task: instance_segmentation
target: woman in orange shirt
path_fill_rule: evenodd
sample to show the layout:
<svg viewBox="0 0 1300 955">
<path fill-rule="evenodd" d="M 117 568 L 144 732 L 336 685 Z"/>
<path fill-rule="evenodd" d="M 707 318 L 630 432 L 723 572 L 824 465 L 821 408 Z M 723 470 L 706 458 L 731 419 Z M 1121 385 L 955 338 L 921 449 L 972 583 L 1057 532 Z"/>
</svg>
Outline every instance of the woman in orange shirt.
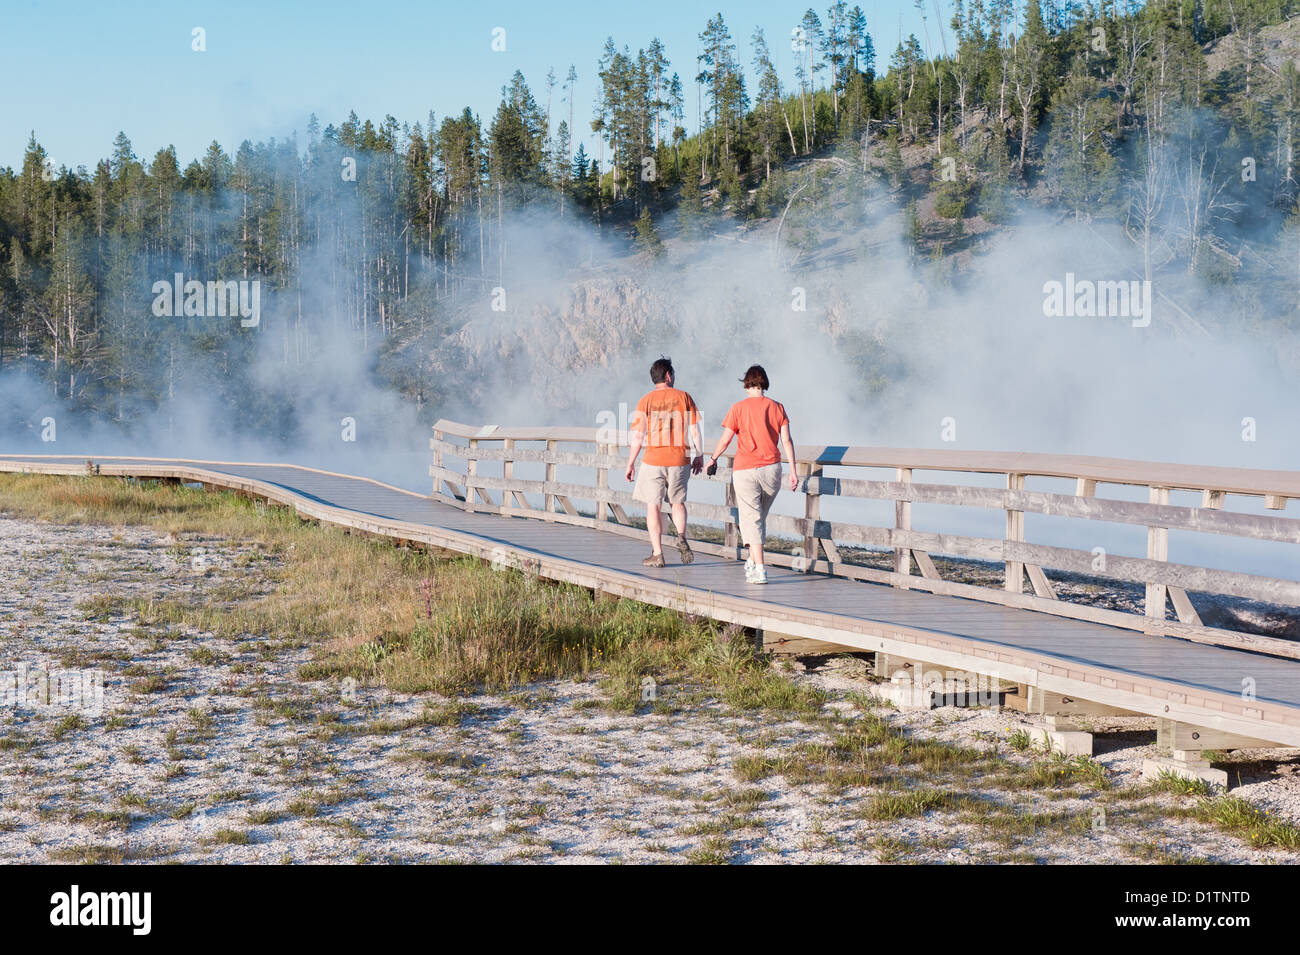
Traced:
<svg viewBox="0 0 1300 955">
<path fill-rule="evenodd" d="M 763 549 L 767 514 L 781 486 L 781 448 L 790 466 L 789 485 L 792 492 L 798 489 L 798 479 L 788 417 L 782 404 L 764 396 L 770 382 L 763 366 L 753 365 L 746 372 L 742 382 L 748 397 L 732 406 L 724 419 L 720 439 L 708 463 L 714 470 L 719 457 L 726 452 L 734 436 L 737 440 L 737 452 L 732 464 L 732 477 L 742 538 L 750 551 L 746 566 L 746 583 L 767 584 Z"/>
</svg>

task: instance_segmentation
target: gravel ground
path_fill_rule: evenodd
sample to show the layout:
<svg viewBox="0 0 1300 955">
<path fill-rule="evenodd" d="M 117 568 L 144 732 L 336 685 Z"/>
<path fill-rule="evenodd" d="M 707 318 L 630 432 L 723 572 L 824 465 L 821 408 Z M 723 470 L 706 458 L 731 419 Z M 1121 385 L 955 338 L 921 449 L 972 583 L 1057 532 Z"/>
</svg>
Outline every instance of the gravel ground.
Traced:
<svg viewBox="0 0 1300 955">
<path fill-rule="evenodd" d="M 744 782 L 734 768 L 739 757 L 786 757 L 859 721 L 870 668 L 855 656 L 773 664 L 830 694 L 824 719 L 731 711 L 701 687 L 665 684 L 641 713 L 624 715 L 606 708 L 598 682 L 549 681 L 508 694 L 452 699 L 297 678 L 310 648 L 274 646 L 252 636 L 231 640 L 177 627 L 148 627 L 95 606 L 101 595 L 211 598 L 246 594 L 259 586 L 248 548 L 230 542 L 165 538 L 147 529 L 52 525 L 0 517 L 0 671 L 102 672 L 102 705 L 39 705 L 9 700 L 0 713 L 0 861 L 353 862 L 519 861 L 578 862 L 917 862 L 1298 861 L 1300 852 L 1252 848 L 1237 837 L 1175 814 L 1195 798 L 1136 791 L 1142 758 L 1155 753 L 1153 720 L 1093 720 L 1109 789 L 961 785 L 1029 823 L 1010 832 L 937 810 L 893 819 L 869 818 L 861 811 L 877 791 L 787 780 L 780 773 Z M 1029 719 L 1007 710 L 944 708 L 922 713 L 878 712 L 913 735 L 989 749 L 1028 767 L 1035 756 L 1013 752 L 1006 739 Z M 1242 783 L 1234 792 L 1280 819 L 1300 823 L 1300 752 L 1235 753 L 1223 766 Z"/>
</svg>

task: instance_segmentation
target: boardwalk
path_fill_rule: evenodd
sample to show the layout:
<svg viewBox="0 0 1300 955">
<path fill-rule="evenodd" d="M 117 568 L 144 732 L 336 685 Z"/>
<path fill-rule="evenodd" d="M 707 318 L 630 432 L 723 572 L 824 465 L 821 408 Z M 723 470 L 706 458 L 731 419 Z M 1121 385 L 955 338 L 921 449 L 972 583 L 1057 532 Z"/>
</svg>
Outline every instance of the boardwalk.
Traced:
<svg viewBox="0 0 1300 955">
<path fill-rule="evenodd" d="M 794 637 L 820 640 L 955 670 L 979 672 L 1093 704 L 1284 746 L 1300 746 L 1300 662 L 960 598 L 772 567 L 767 586 L 748 585 L 735 561 L 700 553 L 693 565 L 648 569 L 640 564 L 648 549 L 642 541 L 579 526 L 471 512 L 366 479 L 285 465 L 96 457 L 99 473 L 179 479 L 236 489 L 294 507 L 304 516 L 399 540 L 417 541 L 527 568 L 541 575 Z M 0 470 L 85 474 L 85 458 L 2 455 Z"/>
</svg>

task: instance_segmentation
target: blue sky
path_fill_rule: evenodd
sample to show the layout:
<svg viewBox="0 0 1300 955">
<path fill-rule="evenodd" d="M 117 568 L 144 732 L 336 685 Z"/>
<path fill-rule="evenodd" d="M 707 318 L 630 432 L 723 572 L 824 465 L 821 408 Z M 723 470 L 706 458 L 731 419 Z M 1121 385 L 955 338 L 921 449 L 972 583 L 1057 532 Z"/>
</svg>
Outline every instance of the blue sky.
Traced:
<svg viewBox="0 0 1300 955">
<path fill-rule="evenodd" d="M 607 35 L 634 51 L 660 36 L 687 90 L 687 125 L 694 129 L 697 38 L 711 14 L 722 12 L 747 70 L 753 54 L 748 41 L 755 25 L 763 26 L 785 81 L 793 79 L 789 34 L 808 5 L 807 0 L 751 0 L 743 3 L 670 0 L 645 5 L 606 0 L 557 3 L 378 0 L 295 2 L 158 2 L 126 0 L 111 3 L 0 0 L 0 57 L 6 78 L 0 86 L 0 166 L 18 166 L 32 129 L 56 165 L 87 166 L 108 155 L 116 132 L 125 130 L 140 157 L 148 160 L 162 145 L 175 144 L 183 164 L 198 156 L 213 138 L 233 153 L 239 142 L 298 134 L 305 142 L 307 117 L 315 111 L 323 125 L 342 122 L 350 110 L 379 122 L 389 112 L 400 121 L 424 123 L 431 108 L 439 120 L 467 105 L 488 121 L 513 70 L 520 69 L 543 106 L 547 68 L 553 66 L 560 83 L 572 62 L 580 75 L 574 102 L 575 124 L 591 153 L 597 152 L 589 129 L 598 56 Z M 901 32 L 922 34 L 922 22 L 911 0 L 860 0 L 883 67 Z M 940 46 L 933 0 L 926 0 L 931 44 Z M 491 51 L 493 27 L 506 29 L 506 52 Z M 191 30 L 205 28 L 207 52 L 191 50 Z M 557 87 L 552 108 L 554 123 L 569 110 Z M 944 26 L 952 14 L 948 0 L 941 0 Z M 828 0 L 813 4 L 823 16 Z"/>
</svg>

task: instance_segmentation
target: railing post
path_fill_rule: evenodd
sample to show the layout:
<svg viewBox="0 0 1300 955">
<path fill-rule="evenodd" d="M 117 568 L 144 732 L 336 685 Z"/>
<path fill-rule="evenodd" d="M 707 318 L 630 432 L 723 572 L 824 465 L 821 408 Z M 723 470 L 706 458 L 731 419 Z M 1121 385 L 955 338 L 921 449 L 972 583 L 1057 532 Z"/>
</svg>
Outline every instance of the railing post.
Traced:
<svg viewBox="0 0 1300 955">
<path fill-rule="evenodd" d="M 503 439 L 503 449 L 506 454 L 503 460 L 503 480 L 512 481 L 514 476 L 513 467 L 514 463 L 509 453 L 513 451 L 515 444 L 514 439 Z M 512 508 L 517 501 L 512 490 L 508 488 L 503 488 L 501 496 L 502 511 Z"/>
<path fill-rule="evenodd" d="M 466 461 L 465 511 L 472 514 L 475 510 L 474 501 L 475 490 L 471 487 L 472 479 L 477 473 L 477 460 L 472 454 L 478 448 L 478 440 L 471 438 L 468 442 L 468 449 Z"/>
<path fill-rule="evenodd" d="M 911 501 L 895 500 L 895 531 L 911 531 Z M 911 557 L 910 548 L 896 546 L 894 550 L 894 569 L 895 573 L 907 576 L 911 576 Z M 912 468 L 898 467 L 896 471 L 896 481 L 903 483 L 910 483 L 912 479 Z M 903 589 L 910 589 L 909 585 L 905 582 L 895 585 Z"/>
<path fill-rule="evenodd" d="M 819 550 L 815 524 L 820 518 L 820 485 L 814 490 L 814 479 L 821 477 L 822 466 L 814 462 L 806 464 L 804 476 L 805 484 L 805 511 L 806 529 L 803 548 L 806 563 L 802 569 L 806 572 L 810 571 L 817 559 Z"/>
<path fill-rule="evenodd" d="M 724 544 L 738 559 L 741 543 L 738 524 L 728 517 L 724 525 Z M 733 481 L 728 480 L 725 485 L 724 496 L 724 503 L 727 508 L 732 509 L 736 508 L 736 499 Z"/>
<path fill-rule="evenodd" d="M 608 466 L 597 466 L 596 471 L 596 485 L 599 490 L 603 491 L 608 489 Z M 595 520 L 599 523 L 608 521 L 608 506 L 604 500 L 597 500 L 595 508 Z M 597 457 L 602 457 L 609 453 L 608 446 L 597 443 L 596 448 Z"/>
<path fill-rule="evenodd" d="M 1024 511 L 1006 508 L 1006 528 L 1005 541 L 1018 543 L 1024 541 Z M 1009 560 L 1005 562 L 1005 574 L 1004 589 L 1009 592 L 1023 593 L 1024 572 L 1024 562 Z M 1023 491 L 1025 484 L 1025 474 L 1008 473 L 1006 484 L 1008 491 Z"/>
<path fill-rule="evenodd" d="M 443 456 L 441 448 L 441 443 L 444 439 L 444 433 L 436 428 L 433 433 L 434 439 L 439 445 L 435 447 L 433 464 L 435 469 L 441 469 L 443 464 Z M 433 486 L 433 497 L 440 498 L 442 494 L 443 479 L 440 474 L 434 477 Z"/>
<path fill-rule="evenodd" d="M 547 493 L 544 497 L 544 503 L 545 519 L 549 521 L 553 520 L 552 514 L 554 513 L 555 495 Z M 545 481 L 552 484 L 556 481 L 557 473 L 556 464 L 552 461 L 547 461 L 545 475 Z M 558 442 L 554 440 L 547 440 L 546 445 L 547 451 L 553 454 L 557 449 Z"/>
<path fill-rule="evenodd" d="M 1146 582 L 1146 588 L 1144 613 L 1147 618 L 1164 620 L 1166 615 L 1167 591 L 1165 584 Z M 1148 526 L 1148 541 L 1147 556 L 1149 560 L 1168 561 L 1168 527 Z M 1150 486 L 1149 491 L 1149 504 L 1168 505 L 1171 491 L 1168 487 Z"/>
</svg>

